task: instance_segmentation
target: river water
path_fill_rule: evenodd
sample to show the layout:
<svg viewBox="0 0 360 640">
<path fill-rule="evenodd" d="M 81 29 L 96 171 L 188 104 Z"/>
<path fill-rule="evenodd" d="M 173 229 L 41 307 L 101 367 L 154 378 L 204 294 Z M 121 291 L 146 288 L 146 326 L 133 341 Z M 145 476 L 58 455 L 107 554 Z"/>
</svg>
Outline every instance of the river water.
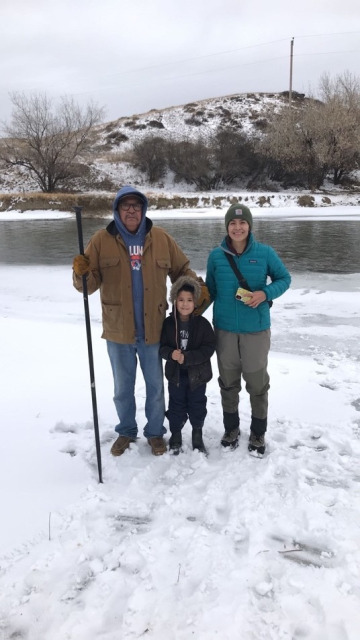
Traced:
<svg viewBox="0 0 360 640">
<path fill-rule="evenodd" d="M 360 220 L 300 220 L 296 219 L 284 220 L 280 218 L 269 220 L 257 218 L 254 223 L 254 231 L 256 239 L 272 246 L 292 273 L 312 273 L 347 274 L 360 273 Z M 74 218 L 51 220 L 0 221 L 0 264 L 31 265 L 47 264 L 60 265 L 71 264 L 73 256 L 78 252 L 77 230 Z M 158 219 L 154 224 L 163 227 L 173 236 L 190 259 L 192 268 L 198 271 L 205 271 L 207 259 L 210 250 L 219 244 L 224 235 L 224 226 L 223 219 Z M 85 244 L 95 231 L 107 225 L 110 220 L 85 218 L 83 222 L 83 232 Z"/>
</svg>

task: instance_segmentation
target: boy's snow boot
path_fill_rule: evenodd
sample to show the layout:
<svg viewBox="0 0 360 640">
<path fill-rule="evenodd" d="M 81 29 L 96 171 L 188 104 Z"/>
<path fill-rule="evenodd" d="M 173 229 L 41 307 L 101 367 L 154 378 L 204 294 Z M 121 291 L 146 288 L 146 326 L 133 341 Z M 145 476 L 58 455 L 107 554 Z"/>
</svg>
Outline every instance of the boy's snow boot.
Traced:
<svg viewBox="0 0 360 640">
<path fill-rule="evenodd" d="M 201 452 L 202 453 L 207 454 L 207 451 L 203 441 L 202 434 L 202 429 L 201 427 L 199 428 L 193 428 L 192 433 L 192 442 L 193 450 L 197 450 Z"/>
<path fill-rule="evenodd" d="M 178 455 L 180 453 L 182 444 L 182 436 L 181 431 L 177 431 L 173 433 L 172 433 L 170 438 L 169 441 L 169 447 L 172 452 L 174 455 Z"/>
<path fill-rule="evenodd" d="M 221 446 L 235 448 L 238 446 L 238 441 L 240 434 L 240 429 L 239 427 L 240 421 L 238 413 L 239 412 L 231 413 L 223 412 L 223 419 L 225 430 L 224 434 L 221 440 Z"/>
</svg>

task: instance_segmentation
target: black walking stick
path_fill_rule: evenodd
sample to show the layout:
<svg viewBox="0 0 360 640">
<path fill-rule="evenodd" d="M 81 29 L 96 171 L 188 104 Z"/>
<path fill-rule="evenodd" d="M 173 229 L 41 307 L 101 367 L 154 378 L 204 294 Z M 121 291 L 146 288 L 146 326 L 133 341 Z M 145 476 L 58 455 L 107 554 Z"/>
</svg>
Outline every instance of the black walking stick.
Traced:
<svg viewBox="0 0 360 640">
<path fill-rule="evenodd" d="M 88 299 L 88 295 L 86 275 L 82 276 L 83 294 L 84 308 L 86 328 L 87 338 L 90 379 L 92 400 L 93 418 L 95 437 L 97 461 L 98 469 L 99 483 L 103 483 L 102 476 L 101 454 L 99 432 L 96 394 L 94 369 L 92 345 L 90 319 Z M 82 207 L 76 205 L 74 208 L 76 216 L 79 247 L 80 254 L 84 256 L 84 250 L 81 215 Z"/>
</svg>

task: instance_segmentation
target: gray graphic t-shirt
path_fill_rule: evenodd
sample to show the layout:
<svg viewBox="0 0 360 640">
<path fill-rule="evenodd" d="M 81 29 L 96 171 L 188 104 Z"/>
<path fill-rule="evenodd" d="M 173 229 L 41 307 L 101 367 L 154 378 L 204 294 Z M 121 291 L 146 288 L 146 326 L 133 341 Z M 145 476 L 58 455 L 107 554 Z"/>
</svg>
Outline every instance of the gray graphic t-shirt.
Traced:
<svg viewBox="0 0 360 640">
<path fill-rule="evenodd" d="M 179 348 L 183 351 L 186 351 L 189 337 L 189 321 L 183 321 L 179 320 L 178 324 L 179 328 L 179 332 L 180 340 Z"/>
</svg>

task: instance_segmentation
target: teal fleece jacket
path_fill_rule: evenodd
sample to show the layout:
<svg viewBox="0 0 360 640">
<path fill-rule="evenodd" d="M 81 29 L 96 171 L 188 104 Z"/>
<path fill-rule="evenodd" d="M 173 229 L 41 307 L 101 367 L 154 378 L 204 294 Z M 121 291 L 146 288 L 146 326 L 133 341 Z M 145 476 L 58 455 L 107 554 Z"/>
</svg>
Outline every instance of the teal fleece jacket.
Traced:
<svg viewBox="0 0 360 640">
<path fill-rule="evenodd" d="M 211 299 L 214 303 L 213 312 L 213 323 L 215 328 L 235 333 L 252 333 L 269 329 L 271 325 L 270 316 L 270 311 L 268 302 L 280 296 L 289 288 L 291 280 L 290 274 L 275 251 L 270 246 L 257 242 L 250 232 L 247 247 L 241 255 L 233 255 L 239 270 L 248 283 L 252 291 L 260 290 L 265 292 L 267 299 L 256 308 L 252 309 L 240 301 L 236 300 L 235 296 L 239 283 L 226 257 L 225 252 L 231 253 L 226 242 L 226 238 L 222 241 L 221 245 L 210 252 L 207 264 L 206 284 L 209 290 Z"/>
</svg>

